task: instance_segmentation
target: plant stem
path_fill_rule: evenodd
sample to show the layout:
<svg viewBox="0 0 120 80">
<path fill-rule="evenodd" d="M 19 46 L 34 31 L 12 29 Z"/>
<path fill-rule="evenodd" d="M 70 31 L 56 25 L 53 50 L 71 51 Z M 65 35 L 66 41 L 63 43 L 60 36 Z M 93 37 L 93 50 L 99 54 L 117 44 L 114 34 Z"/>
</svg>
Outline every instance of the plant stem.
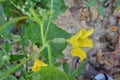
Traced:
<svg viewBox="0 0 120 80">
<path fill-rule="evenodd" d="M 44 28 L 43 23 L 39 23 L 40 27 L 41 34 L 42 44 L 43 46 L 45 43 L 44 33 L 44 29 L 43 26 Z"/>
<path fill-rule="evenodd" d="M 52 16 L 50 15 L 47 26 L 45 34 L 45 40 L 48 32 L 48 31 L 50 23 Z M 51 8 L 50 9 L 52 14 L 53 2 L 55 0 L 51 0 Z"/>
<path fill-rule="evenodd" d="M 28 57 L 23 44 L 22 45 L 23 52 L 26 58 L 28 58 Z M 26 62 L 25 66 L 26 68 L 27 73 L 28 71 L 28 66 L 27 68 L 28 63 Z"/>
<path fill-rule="evenodd" d="M 52 63 L 52 59 L 51 48 L 49 44 L 47 45 L 48 53 L 48 57 L 50 66 L 51 65 L 54 65 Z"/>
</svg>

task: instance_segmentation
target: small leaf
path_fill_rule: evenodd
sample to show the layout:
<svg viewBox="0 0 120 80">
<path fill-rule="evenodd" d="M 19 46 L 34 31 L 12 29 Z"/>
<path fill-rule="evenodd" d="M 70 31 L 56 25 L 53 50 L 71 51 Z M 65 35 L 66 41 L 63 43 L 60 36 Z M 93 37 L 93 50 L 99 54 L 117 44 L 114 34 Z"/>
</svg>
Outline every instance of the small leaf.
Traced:
<svg viewBox="0 0 120 80">
<path fill-rule="evenodd" d="M 74 76 L 78 76 L 79 74 L 83 74 L 84 70 L 85 70 L 85 66 L 87 62 L 87 60 L 84 60 L 80 65 L 73 73 Z"/>
<path fill-rule="evenodd" d="M 0 53 L 0 68 L 3 64 L 3 59 L 2 58 L 4 54 L 1 50 Z"/>
<path fill-rule="evenodd" d="M 106 0 L 99 0 L 99 2 L 104 2 Z"/>
<path fill-rule="evenodd" d="M 64 72 L 67 74 L 70 74 L 71 73 L 71 69 L 68 63 L 64 62 L 63 65 Z"/>
<path fill-rule="evenodd" d="M 16 55 L 18 54 L 14 55 L 11 55 L 10 57 L 10 61 L 18 61 L 24 58 L 26 56 L 22 55 Z"/>
<path fill-rule="evenodd" d="M 86 6 L 86 7 L 90 7 L 94 5 L 95 5 L 96 1 L 97 0 L 90 0 Z"/>
<path fill-rule="evenodd" d="M 6 44 L 2 44 L 2 46 L 7 53 L 12 49 L 12 45 L 9 43 L 4 43 Z"/>
<path fill-rule="evenodd" d="M 102 5 L 98 5 L 98 11 L 100 15 L 104 15 L 104 13 L 103 9 L 104 9 Z"/>
<path fill-rule="evenodd" d="M 0 25 L 4 23 L 5 21 L 3 8 L 2 4 L 0 4 Z"/>
<path fill-rule="evenodd" d="M 120 5 L 120 0 L 115 0 L 115 8 L 119 7 Z"/>
</svg>

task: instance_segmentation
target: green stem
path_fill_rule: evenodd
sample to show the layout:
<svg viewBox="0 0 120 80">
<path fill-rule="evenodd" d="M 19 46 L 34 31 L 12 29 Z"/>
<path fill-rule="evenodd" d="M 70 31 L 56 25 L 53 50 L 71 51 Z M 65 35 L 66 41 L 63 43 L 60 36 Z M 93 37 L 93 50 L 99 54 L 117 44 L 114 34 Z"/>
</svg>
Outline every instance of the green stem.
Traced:
<svg viewBox="0 0 120 80">
<path fill-rule="evenodd" d="M 43 26 L 44 28 L 43 23 L 39 23 L 40 27 L 41 34 L 42 44 L 43 46 L 45 44 L 44 31 Z"/>
<path fill-rule="evenodd" d="M 52 57 L 51 48 L 49 44 L 47 45 L 48 53 L 49 64 L 52 65 Z"/>
<path fill-rule="evenodd" d="M 48 31 L 50 23 L 52 16 L 50 15 L 47 26 L 45 34 L 45 40 L 48 32 Z M 50 9 L 52 14 L 53 2 L 55 0 L 51 0 L 51 8 Z"/>
<path fill-rule="evenodd" d="M 22 49 L 24 54 L 26 58 L 28 58 L 27 54 L 23 45 L 22 43 Z M 26 62 L 25 66 L 26 64 L 25 68 L 26 66 L 26 70 L 28 73 L 28 66 L 27 68 L 28 63 Z"/>
</svg>

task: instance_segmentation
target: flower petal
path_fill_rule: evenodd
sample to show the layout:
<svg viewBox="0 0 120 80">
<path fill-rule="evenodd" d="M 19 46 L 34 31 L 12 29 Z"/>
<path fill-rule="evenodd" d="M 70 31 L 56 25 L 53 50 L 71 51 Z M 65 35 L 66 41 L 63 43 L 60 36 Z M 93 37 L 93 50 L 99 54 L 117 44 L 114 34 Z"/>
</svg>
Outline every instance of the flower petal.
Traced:
<svg viewBox="0 0 120 80">
<path fill-rule="evenodd" d="M 91 35 L 94 31 L 94 29 L 93 28 L 87 31 L 83 28 L 81 28 L 82 34 L 80 37 L 82 39 L 86 38 Z"/>
<path fill-rule="evenodd" d="M 76 56 L 80 57 L 81 62 L 87 57 L 86 52 L 80 48 L 75 48 L 71 50 L 71 54 L 72 56 Z"/>
<path fill-rule="evenodd" d="M 42 61 L 38 59 L 36 59 L 32 67 L 32 71 L 34 71 L 35 72 L 40 70 L 41 68 L 42 67 L 49 66 Z"/>
<path fill-rule="evenodd" d="M 76 48 L 79 47 L 79 43 L 78 40 L 76 40 L 72 38 L 70 39 L 69 39 L 66 41 L 72 45 L 72 48 Z"/>
<path fill-rule="evenodd" d="M 93 43 L 92 39 L 86 38 L 82 39 L 79 39 L 78 41 L 79 43 L 79 47 L 87 47 L 92 48 L 93 47 Z"/>
</svg>

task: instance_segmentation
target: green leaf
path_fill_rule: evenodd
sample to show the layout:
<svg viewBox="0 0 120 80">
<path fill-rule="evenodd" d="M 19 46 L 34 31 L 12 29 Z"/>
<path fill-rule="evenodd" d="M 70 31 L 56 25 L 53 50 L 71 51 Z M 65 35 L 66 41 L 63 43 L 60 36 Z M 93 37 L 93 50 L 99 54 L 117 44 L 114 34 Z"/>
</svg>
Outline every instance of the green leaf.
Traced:
<svg viewBox="0 0 120 80">
<path fill-rule="evenodd" d="M 63 66 L 64 72 L 69 75 L 71 74 L 71 69 L 69 64 L 65 62 L 64 61 Z"/>
<path fill-rule="evenodd" d="M 2 45 L 3 48 L 7 53 L 12 49 L 12 45 L 9 43 L 5 43 L 3 44 Z"/>
<path fill-rule="evenodd" d="M 62 13 L 67 9 L 67 8 L 64 3 L 64 0 L 54 0 L 53 5 L 53 9 L 55 10 L 53 15 L 52 18 L 55 19 Z M 51 0 L 49 0 L 49 1 L 50 1 Z"/>
<path fill-rule="evenodd" d="M 87 60 L 84 60 L 80 65 L 73 73 L 74 76 L 78 76 L 79 74 L 83 74 L 85 69 L 85 66 L 87 62 Z"/>
<path fill-rule="evenodd" d="M 8 76 L 4 79 L 7 80 L 17 80 L 17 78 L 15 76 L 11 75 Z"/>
<path fill-rule="evenodd" d="M 120 5 L 120 0 L 115 0 L 115 8 L 119 7 Z"/>
<path fill-rule="evenodd" d="M 37 2 L 41 2 L 41 0 L 34 0 Z"/>
<path fill-rule="evenodd" d="M 0 52 L 0 67 L 2 67 L 3 63 L 3 59 L 2 58 L 4 54 L 1 50 Z"/>
<path fill-rule="evenodd" d="M 100 15 L 104 15 L 104 9 L 102 5 L 98 5 L 98 7 L 97 8 Z"/>
<path fill-rule="evenodd" d="M 31 80 L 69 80 L 66 74 L 55 67 L 53 66 L 49 66 L 41 68 L 41 70 L 35 74 L 33 75 Z"/>
<path fill-rule="evenodd" d="M 4 9 L 5 16 L 9 18 L 10 17 L 17 17 L 21 15 L 21 12 L 15 7 L 10 3 L 10 1 L 14 1 L 16 0 L 4 0 L 0 3 L 3 5 L 3 9 Z M 19 0 L 17 1 L 15 2 L 17 2 L 16 5 L 20 5 L 21 3 L 19 2 L 23 0 Z M 18 3 L 20 4 L 17 4 Z"/>
<path fill-rule="evenodd" d="M 58 37 L 66 39 L 70 38 L 71 35 L 63 30 L 59 28 L 55 25 L 52 23 L 50 23 L 50 25 L 46 39 L 49 40 L 53 40 L 53 39 Z M 67 43 L 65 42 L 60 44 L 52 43 L 50 44 L 52 51 L 52 56 L 54 59 L 65 56 L 62 54 L 62 50 L 65 48 Z M 47 57 L 47 51 L 48 50 L 42 52 L 44 53 L 40 54 L 45 57 Z M 44 28 L 46 29 L 45 25 Z"/>
<path fill-rule="evenodd" d="M 18 79 L 20 80 L 24 80 L 26 79 L 22 76 Z"/>
<path fill-rule="evenodd" d="M 99 2 L 104 2 L 106 0 L 99 0 Z"/>
<path fill-rule="evenodd" d="M 41 40 L 40 27 L 37 23 L 30 22 L 32 23 L 27 23 L 23 25 L 22 24 L 22 28 L 21 32 L 22 30 L 21 35 L 21 41 L 22 45 L 27 46 L 30 40 L 33 44 L 40 44 L 37 46 L 40 46 Z"/>
<path fill-rule="evenodd" d="M 95 5 L 96 1 L 97 0 L 91 0 L 87 3 L 86 7 L 88 7 L 88 8 L 94 5 Z"/>
<path fill-rule="evenodd" d="M 0 2 L 3 2 L 7 0 L 5 0 L 0 0 Z"/>
<path fill-rule="evenodd" d="M 60 14 L 64 12 L 67 8 L 64 3 L 64 0 L 55 0 L 53 1 L 53 5 L 54 15 L 53 13 L 52 18 L 53 20 L 57 18 Z M 43 8 L 49 8 L 50 10 L 51 4 L 51 0 L 41 0 L 41 5 L 42 3 Z"/>
<path fill-rule="evenodd" d="M 13 55 L 10 55 L 10 61 L 18 61 L 24 58 L 26 56 L 22 55 L 18 55 L 17 54 Z"/>
<path fill-rule="evenodd" d="M 5 22 L 4 13 L 2 4 L 0 4 L 0 25 Z"/>
</svg>

